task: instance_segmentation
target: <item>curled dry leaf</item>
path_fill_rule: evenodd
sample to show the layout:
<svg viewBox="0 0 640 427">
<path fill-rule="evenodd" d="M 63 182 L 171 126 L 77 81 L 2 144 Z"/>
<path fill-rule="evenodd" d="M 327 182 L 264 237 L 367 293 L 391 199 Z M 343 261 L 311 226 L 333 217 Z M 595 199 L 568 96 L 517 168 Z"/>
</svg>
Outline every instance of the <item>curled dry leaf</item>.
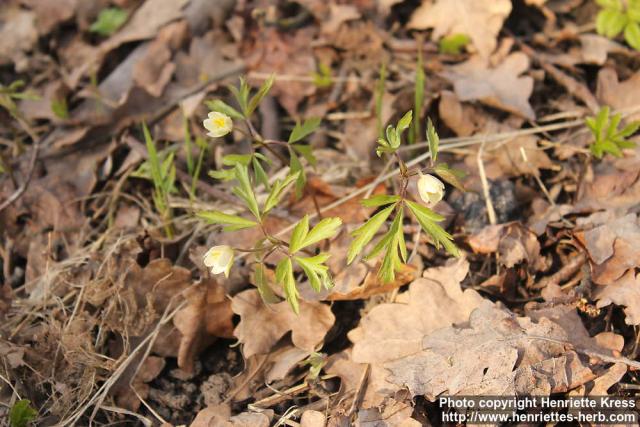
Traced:
<svg viewBox="0 0 640 427">
<path fill-rule="evenodd" d="M 640 222 L 636 214 L 631 213 L 616 219 L 596 213 L 589 218 L 596 220 L 606 220 L 601 224 L 586 231 L 580 231 L 573 234 L 585 246 L 592 262 L 592 277 L 595 283 L 603 285 L 611 285 L 623 276 L 625 272 L 640 265 Z"/>
<path fill-rule="evenodd" d="M 192 372 L 194 356 L 214 337 L 233 338 L 233 328 L 231 302 L 226 296 L 224 288 L 216 281 L 212 279 L 206 279 L 196 286 L 186 290 L 184 295 L 188 302 L 187 306 L 178 311 L 174 317 L 173 322 L 181 334 L 178 356 L 178 366 L 188 372 Z"/>
<path fill-rule="evenodd" d="M 582 180 L 579 193 L 580 197 L 573 207 L 573 212 L 589 212 L 601 210 L 615 210 L 619 212 L 625 212 L 637 204 L 640 199 L 640 156 L 636 155 L 628 159 L 620 159 L 620 164 L 616 163 L 616 168 L 607 162 L 596 166 L 592 176 Z"/>
<path fill-rule="evenodd" d="M 147 384 L 156 378 L 165 367 L 165 359 L 161 357 L 148 356 L 140 366 L 140 370 L 127 369 L 122 377 L 120 377 L 111 391 L 115 396 L 118 406 L 133 411 L 137 411 L 140 407 L 141 403 L 140 398 L 146 399 L 149 394 L 150 386 Z"/>
<path fill-rule="evenodd" d="M 444 74 L 447 79 L 453 82 L 455 93 L 461 101 L 469 101 L 476 100 L 490 106 L 510 112 L 528 119 L 535 119 L 535 114 L 528 100 L 533 90 L 533 77 L 520 75 L 529 69 L 529 59 L 523 52 L 515 52 L 506 57 L 503 62 L 491 68 L 488 59 L 478 56 L 474 56 L 464 63 L 450 67 Z"/>
<path fill-rule="evenodd" d="M 326 423 L 326 417 L 324 413 L 318 411 L 312 410 L 306 410 L 302 415 L 300 421 L 300 427 L 325 427 Z"/>
<path fill-rule="evenodd" d="M 486 227 L 479 232 L 469 237 L 468 242 L 474 252 L 483 254 L 498 253 L 500 263 L 506 267 L 511 268 L 522 262 L 526 262 L 530 269 L 534 271 L 539 271 L 544 269 L 546 264 L 540 254 L 540 245 L 535 234 L 518 222 L 506 223 L 508 224 L 491 225 Z"/>
<path fill-rule="evenodd" d="M 409 399 L 398 399 L 388 398 L 380 407 L 360 409 L 357 416 L 357 425 L 363 427 L 418 427 L 423 425 L 411 417 L 414 409 L 412 403 Z"/>
<path fill-rule="evenodd" d="M 107 52 L 125 43 L 141 40 L 149 39 L 155 36 L 160 28 L 169 23 L 178 19 L 183 16 L 182 8 L 188 3 L 188 0 L 146 0 L 121 29 L 114 35 L 105 41 L 100 47 L 103 52 Z"/>
<path fill-rule="evenodd" d="M 233 45 L 229 44 L 219 32 L 211 31 L 200 37 L 195 37 L 191 39 L 188 53 L 182 51 L 178 51 L 175 56 L 176 68 L 176 78 L 180 85 L 187 86 L 195 86 L 204 78 L 208 79 L 218 74 L 223 74 L 238 66 L 242 61 L 238 59 L 232 60 L 227 58 L 225 51 L 231 49 Z"/>
<path fill-rule="evenodd" d="M 233 333 L 243 345 L 244 356 L 248 358 L 256 354 L 268 353 L 281 337 L 291 330 L 293 344 L 299 348 L 311 352 L 322 342 L 327 332 L 333 325 L 335 318 L 329 306 L 321 303 L 300 302 L 300 315 L 295 315 L 287 301 L 276 304 L 268 305 L 264 304 L 257 290 L 252 289 L 240 293 L 232 298 L 232 310 L 242 318 Z"/>
<path fill-rule="evenodd" d="M 27 118 L 31 120 L 38 119 L 46 119 L 55 122 L 60 121 L 60 117 L 56 116 L 51 106 L 56 102 L 61 102 L 66 99 L 68 88 L 64 85 L 62 81 L 55 81 L 45 85 L 37 90 L 39 97 L 35 99 L 28 99 L 22 100 L 19 104 L 19 108 L 22 114 Z"/>
<path fill-rule="evenodd" d="M 603 332 L 591 338 L 576 309 L 576 302 L 578 298 L 573 291 L 567 292 L 563 292 L 561 286 L 554 284 L 548 284 L 542 293 L 545 303 L 531 302 L 525 306 L 525 313 L 528 317 L 537 322 L 544 317 L 552 321 L 561 327 L 571 339 L 571 343 L 582 348 L 610 355 L 618 354 L 622 349 L 624 345 L 624 340 L 622 336 L 609 332 Z"/>
<path fill-rule="evenodd" d="M 227 396 L 236 402 L 244 400 L 251 397 L 255 397 L 257 391 L 266 384 L 270 384 L 276 381 L 284 379 L 289 372 L 310 355 L 310 352 L 298 348 L 288 343 L 282 343 L 278 345 L 267 354 L 257 354 L 250 357 L 245 360 L 244 369 L 240 374 L 233 378 L 233 385 Z"/>
<path fill-rule="evenodd" d="M 349 21 L 359 19 L 361 15 L 357 8 L 352 5 L 338 5 L 330 2 L 329 7 L 329 17 L 323 22 L 321 31 L 322 33 L 330 36 L 337 31 L 342 24 Z"/>
<path fill-rule="evenodd" d="M 361 408 L 374 408 L 379 407 L 392 396 L 397 389 L 395 385 L 388 383 L 385 378 L 388 376 L 388 372 L 379 365 L 370 365 L 369 372 L 367 372 L 367 364 L 354 362 L 352 358 L 352 352 L 350 348 L 342 352 L 332 355 L 328 358 L 327 363 L 324 368 L 325 372 L 340 377 L 341 381 L 339 393 L 343 396 L 352 396 L 355 392 L 363 392 L 361 403 Z M 360 391 L 361 385 L 365 388 Z"/>
<path fill-rule="evenodd" d="M 487 175 L 490 179 L 494 179 L 504 176 L 539 175 L 541 169 L 553 169 L 553 164 L 547 153 L 538 146 L 538 138 L 531 135 L 521 135 L 508 140 L 503 143 L 498 143 L 486 149 L 487 163 L 485 166 Z M 505 126 L 497 126 L 495 131 L 502 132 L 508 132 L 515 129 Z M 467 156 L 467 163 L 471 159 Z M 488 131 L 489 125 L 484 131 Z"/>
<path fill-rule="evenodd" d="M 465 34 L 470 37 L 479 54 L 484 57 L 488 57 L 495 49 L 497 44 L 496 39 L 504 21 L 512 10 L 511 0 L 436 0 L 434 4 L 429 0 L 423 0 L 422 4 L 413 14 L 407 26 L 412 29 L 421 29 L 434 28 L 433 38 L 438 39 L 446 35 Z"/>
<path fill-rule="evenodd" d="M 413 281 L 419 273 L 415 266 L 408 264 L 403 265 L 401 269 L 396 275 L 393 281 L 387 282 L 382 281 L 377 272 L 380 266 L 378 265 L 371 269 L 366 267 L 364 263 L 357 263 L 344 268 L 341 272 L 334 277 L 334 286 L 331 293 L 325 299 L 331 301 L 365 299 L 371 296 L 391 291 Z"/>
<path fill-rule="evenodd" d="M 231 417 L 231 408 L 226 404 L 219 404 L 221 405 L 210 406 L 200 411 L 190 425 L 190 427 L 269 427 L 271 419 L 273 416 L 273 411 L 255 412 L 244 412 Z"/>
<path fill-rule="evenodd" d="M 521 135 L 493 143 L 487 143 L 484 150 L 483 160 L 487 177 L 491 179 L 495 179 L 505 176 L 519 176 L 525 174 L 532 174 L 539 175 L 539 169 L 548 169 L 553 168 L 553 164 L 547 153 L 537 145 L 538 138 L 533 135 Z M 482 135 L 514 132 L 522 126 L 522 119 L 514 116 L 502 122 L 497 122 L 488 113 L 478 106 L 463 104 L 453 92 L 442 91 L 439 107 L 439 114 L 445 124 L 459 136 Z M 475 153 L 466 157 L 466 163 L 470 169 L 477 169 L 477 154 Z"/>
<path fill-rule="evenodd" d="M 604 68 L 599 71 L 598 76 L 597 90 L 596 94 L 598 99 L 605 105 L 609 105 L 613 110 L 637 107 L 640 96 L 640 73 L 635 73 L 627 80 L 620 82 L 617 74 L 615 70 L 611 68 Z M 629 121 L 640 120 L 640 113 L 636 112 L 625 119 Z"/>
<path fill-rule="evenodd" d="M 242 56 L 250 58 L 248 66 L 255 71 L 268 75 L 272 73 L 290 75 L 310 75 L 316 71 L 316 63 L 309 47 L 313 40 L 315 29 L 311 28 L 303 28 L 295 31 L 280 32 L 276 29 L 267 29 L 250 48 L 251 50 L 243 53 Z M 315 93 L 316 87 L 311 83 L 295 81 L 288 81 L 276 79 L 271 92 L 290 115 L 294 117 L 298 117 L 298 104 L 306 97 Z M 255 81 L 258 85 L 263 82 Z"/>
<path fill-rule="evenodd" d="M 528 226 L 535 234 L 539 236 L 543 234 L 550 223 L 555 223 L 561 220 L 566 215 L 573 211 L 573 205 L 565 204 L 556 204 L 552 205 L 542 198 L 535 198 L 531 205 L 533 212 L 528 221 Z"/>
<path fill-rule="evenodd" d="M 27 60 L 25 54 L 33 48 L 38 39 L 38 35 L 35 24 L 35 15 L 33 12 L 21 9 L 17 7 L 5 7 L 0 12 L 0 65 L 5 65 L 14 62 L 19 72 L 26 67 Z"/>
<path fill-rule="evenodd" d="M 604 372 L 599 378 L 595 379 L 593 388 L 590 390 L 589 395 L 594 396 L 604 396 L 608 395 L 610 389 L 614 384 L 618 383 L 627 372 L 627 365 L 620 363 L 616 363 Z"/>
<path fill-rule="evenodd" d="M 165 40 L 158 38 L 150 43 L 143 58 L 134 65 L 133 70 L 133 79 L 137 85 L 143 88 L 151 95 L 155 97 L 159 97 L 170 80 L 176 67 L 175 63 L 171 61 L 172 52 Z"/>
<path fill-rule="evenodd" d="M 452 92 L 447 90 L 440 93 L 439 112 L 440 117 L 448 127 L 452 130 L 459 136 L 469 136 L 473 134 L 477 131 L 483 128 L 489 119 L 488 115 L 479 108 L 473 105 L 466 104 L 462 104 L 456 95 Z"/>
<path fill-rule="evenodd" d="M 77 0 L 62 0 L 51 2 L 44 0 L 25 0 L 23 3 L 27 5 L 35 13 L 38 30 L 40 35 L 46 35 L 59 24 L 70 19 L 74 16 L 77 5 Z"/>
<path fill-rule="evenodd" d="M 286 375 L 302 361 L 310 355 L 310 351 L 303 350 L 294 346 L 287 345 L 277 350 L 269 355 L 269 359 L 267 363 L 267 369 L 265 375 L 265 381 L 269 384 L 275 381 L 284 379 Z"/>
<path fill-rule="evenodd" d="M 607 306 L 613 303 L 625 307 L 624 311 L 625 315 L 625 323 L 632 325 L 640 325 L 640 275 L 636 275 L 634 271 L 630 270 L 613 283 L 605 286 L 598 286 L 595 291 L 595 299 L 597 299 L 597 307 L 599 308 Z"/>
<path fill-rule="evenodd" d="M 624 50 L 623 46 L 603 36 L 595 34 L 581 34 L 579 37 L 581 45 L 581 48 L 579 52 L 580 62 L 591 64 L 604 65 L 607 59 L 609 52 L 618 52 Z"/>
</svg>

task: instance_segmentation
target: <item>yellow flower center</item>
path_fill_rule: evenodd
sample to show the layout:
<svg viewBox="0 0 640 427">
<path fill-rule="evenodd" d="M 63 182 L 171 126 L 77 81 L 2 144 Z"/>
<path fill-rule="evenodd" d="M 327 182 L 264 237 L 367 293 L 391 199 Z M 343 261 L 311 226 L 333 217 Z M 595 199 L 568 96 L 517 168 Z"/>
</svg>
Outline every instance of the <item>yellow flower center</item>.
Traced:
<svg viewBox="0 0 640 427">
<path fill-rule="evenodd" d="M 217 118 L 213 120 L 215 126 L 220 127 L 224 127 L 225 125 L 225 119 L 223 118 Z"/>
</svg>

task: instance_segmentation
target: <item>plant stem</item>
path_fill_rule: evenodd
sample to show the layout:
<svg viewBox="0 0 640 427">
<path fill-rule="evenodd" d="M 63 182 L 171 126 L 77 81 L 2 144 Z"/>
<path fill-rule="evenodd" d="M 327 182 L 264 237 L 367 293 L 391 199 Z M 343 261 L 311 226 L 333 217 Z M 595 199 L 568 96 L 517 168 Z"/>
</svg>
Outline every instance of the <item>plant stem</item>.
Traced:
<svg viewBox="0 0 640 427">
<path fill-rule="evenodd" d="M 258 141 L 259 146 L 263 147 L 273 154 L 275 156 L 281 161 L 283 165 L 287 165 L 288 161 L 283 155 L 271 147 L 263 141 Z"/>
</svg>

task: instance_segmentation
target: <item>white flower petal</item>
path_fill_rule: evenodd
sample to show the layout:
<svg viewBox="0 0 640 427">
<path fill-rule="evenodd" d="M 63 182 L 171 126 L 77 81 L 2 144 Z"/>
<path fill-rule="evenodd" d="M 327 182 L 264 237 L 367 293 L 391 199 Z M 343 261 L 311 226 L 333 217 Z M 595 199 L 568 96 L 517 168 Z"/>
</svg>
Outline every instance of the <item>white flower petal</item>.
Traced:
<svg viewBox="0 0 640 427">
<path fill-rule="evenodd" d="M 219 245 L 211 248 L 203 255 L 203 262 L 205 266 L 210 268 L 212 275 L 223 273 L 228 277 L 229 272 L 233 264 L 234 256 L 233 250 L 230 246 L 224 245 Z"/>
<path fill-rule="evenodd" d="M 207 119 L 203 120 L 203 125 L 205 129 L 209 131 L 207 135 L 215 138 L 224 136 L 231 132 L 233 126 L 233 122 L 231 118 L 225 114 L 217 112 L 209 112 Z"/>
<path fill-rule="evenodd" d="M 428 174 L 426 175 L 420 174 L 417 184 L 419 196 L 427 205 L 434 205 L 439 202 L 443 198 L 444 194 L 444 184 L 437 178 L 433 176 Z"/>
</svg>

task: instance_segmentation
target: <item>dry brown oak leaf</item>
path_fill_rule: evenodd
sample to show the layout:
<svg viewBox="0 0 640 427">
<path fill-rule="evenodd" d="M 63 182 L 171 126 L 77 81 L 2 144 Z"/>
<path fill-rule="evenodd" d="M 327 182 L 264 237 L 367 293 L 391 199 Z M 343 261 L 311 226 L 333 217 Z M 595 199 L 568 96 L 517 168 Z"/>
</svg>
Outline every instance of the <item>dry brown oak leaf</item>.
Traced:
<svg viewBox="0 0 640 427">
<path fill-rule="evenodd" d="M 597 300 L 597 307 L 600 308 L 607 306 L 613 303 L 621 306 L 625 306 L 624 310 L 625 316 L 625 323 L 632 325 L 640 325 L 640 275 L 636 275 L 634 271 L 630 270 L 614 283 L 606 286 L 597 286 L 595 293 L 595 297 Z"/>
<path fill-rule="evenodd" d="M 485 303 L 471 314 L 468 324 L 458 327 L 454 326 L 438 330 L 424 337 L 421 352 L 389 362 L 383 365 L 392 373 L 388 380 L 402 387 L 407 387 L 414 396 L 423 395 L 430 400 L 435 400 L 437 396 L 443 393 L 454 395 L 547 395 L 551 393 L 565 392 L 593 379 L 595 375 L 580 360 L 577 353 L 567 349 L 570 338 L 564 329 L 547 318 L 542 318 L 536 323 L 527 317 L 516 317 L 512 312 Z"/>
<path fill-rule="evenodd" d="M 232 311 L 240 316 L 240 322 L 234 331 L 234 335 L 243 345 L 243 352 L 246 359 L 253 355 L 268 353 L 281 337 L 290 331 L 293 344 L 298 348 L 312 352 L 323 340 L 329 329 L 333 326 L 335 318 L 329 306 L 321 303 L 311 303 L 300 300 L 300 308 L 298 316 L 293 312 L 288 302 L 284 301 L 277 304 L 266 305 L 261 298 L 257 290 L 252 289 L 241 292 L 232 298 Z"/>
<path fill-rule="evenodd" d="M 456 259 L 448 262 L 445 266 L 428 269 L 422 278 L 415 280 L 406 292 L 399 294 L 396 303 L 381 304 L 373 308 L 361 321 L 358 327 L 348 333 L 349 338 L 354 344 L 352 358 L 357 363 L 380 363 L 412 354 L 421 350 L 423 337 L 437 329 L 449 326 L 455 323 L 467 321 L 471 312 L 485 301 L 476 291 L 470 289 L 462 291 L 459 284 L 467 274 L 470 265 L 465 259 Z"/>
<path fill-rule="evenodd" d="M 348 337 L 354 344 L 349 360 L 344 360 L 329 371 L 340 375 L 346 388 L 353 388 L 357 382 L 352 378 L 345 377 L 345 369 L 362 372 L 356 369 L 366 363 L 372 364 L 362 404 L 363 408 L 381 406 L 399 387 L 385 380 L 388 376 L 388 371 L 382 366 L 386 362 L 411 355 L 420 351 L 423 337 L 435 330 L 468 320 L 470 313 L 481 304 L 492 304 L 485 300 L 473 289 L 461 290 L 460 283 L 465 277 L 469 268 L 469 263 L 464 259 L 452 259 L 444 266 L 429 269 L 409 286 L 409 290 L 398 295 L 396 303 L 382 304 L 375 307 L 362 319 L 358 327 L 349 332 Z"/>
<path fill-rule="evenodd" d="M 173 320 L 174 324 L 181 334 L 180 343 L 178 351 L 178 366 L 188 372 L 192 372 L 195 358 L 198 352 L 217 337 L 231 338 L 233 334 L 233 328 L 231 302 L 226 297 L 224 288 L 216 281 L 212 279 L 206 279 L 197 285 L 186 290 L 184 296 L 188 303 L 185 307 L 178 311 Z"/>
<path fill-rule="evenodd" d="M 413 14 L 407 26 L 412 29 L 421 29 L 434 28 L 433 39 L 438 39 L 444 35 L 463 34 L 468 35 L 479 54 L 484 57 L 488 57 L 496 48 L 496 39 L 504 21 L 512 10 L 511 0 L 438 0 L 434 3 L 429 0 L 423 0 L 422 4 Z"/>
<path fill-rule="evenodd" d="M 535 118 L 534 112 L 528 100 L 533 90 L 533 78 L 529 76 L 521 76 L 529 67 L 530 63 L 528 58 L 523 52 L 515 52 L 506 57 L 503 62 L 491 68 L 488 59 L 478 56 L 471 57 L 468 61 L 451 67 L 443 75 L 453 83 L 455 93 L 460 101 L 471 101 L 476 100 L 488 105 L 520 116 L 531 120 Z"/>
<path fill-rule="evenodd" d="M 614 109 L 637 108 L 640 97 L 640 73 L 635 73 L 628 79 L 622 82 L 619 81 L 618 76 L 615 70 L 611 68 L 602 68 L 598 74 L 597 90 L 596 93 L 597 97 L 604 105 L 608 105 Z M 640 112 L 636 112 L 625 119 L 628 121 L 640 120 Z"/>
<path fill-rule="evenodd" d="M 640 221 L 636 214 L 630 213 L 620 218 L 614 219 L 602 217 L 603 223 L 585 232 L 576 232 L 576 237 L 586 248 L 592 263 L 592 278 L 595 283 L 602 285 L 611 285 L 615 283 L 628 271 L 640 266 Z M 589 217 L 594 219 L 602 215 L 597 213 Z"/>
<path fill-rule="evenodd" d="M 518 222 L 509 223 L 487 226 L 477 233 L 469 236 L 468 243 L 474 252 L 486 254 L 498 252 L 499 258 L 499 262 L 507 268 L 511 268 L 522 262 L 526 262 L 531 270 L 536 271 L 544 269 L 545 265 L 544 259 L 540 256 L 540 244 L 535 234 Z"/>
</svg>

